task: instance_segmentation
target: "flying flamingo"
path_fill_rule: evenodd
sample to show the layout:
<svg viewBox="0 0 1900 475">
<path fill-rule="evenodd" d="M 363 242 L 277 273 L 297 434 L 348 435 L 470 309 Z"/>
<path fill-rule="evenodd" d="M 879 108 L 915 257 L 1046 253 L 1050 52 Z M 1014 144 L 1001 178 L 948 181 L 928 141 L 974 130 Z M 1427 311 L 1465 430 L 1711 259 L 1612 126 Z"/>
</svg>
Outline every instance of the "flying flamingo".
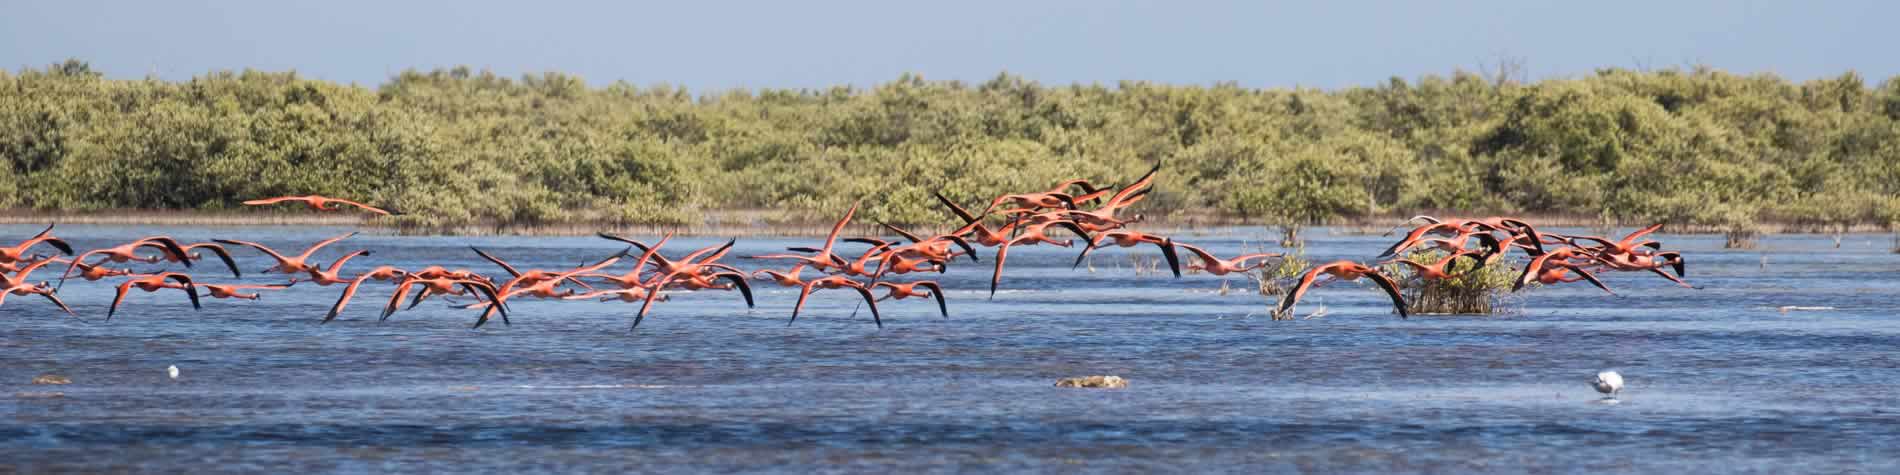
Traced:
<svg viewBox="0 0 1900 475">
<path fill-rule="evenodd" d="M 1474 262 L 1473 267 L 1464 272 L 1468 273 L 1480 269 L 1485 265 L 1484 258 L 1477 252 L 1466 250 L 1461 250 L 1449 254 L 1430 265 L 1422 264 L 1410 258 L 1398 259 L 1390 262 L 1408 265 L 1415 269 L 1415 274 L 1418 278 L 1428 280 L 1443 280 L 1458 277 L 1447 270 L 1458 258 L 1471 258 Z"/>
<path fill-rule="evenodd" d="M 1064 228 L 1082 238 L 1085 243 L 1092 240 L 1091 236 L 1077 226 L 1073 221 L 1054 221 L 1047 223 L 1032 225 L 1026 227 L 1023 234 L 1002 244 L 998 249 L 990 287 L 990 296 L 992 300 L 1000 282 L 1001 274 L 1005 265 L 1009 248 L 1014 245 L 1033 245 L 1039 243 L 1049 243 L 1053 245 L 1066 246 L 1070 245 L 1068 241 L 1057 241 L 1046 234 L 1048 227 L 1052 225 Z"/>
<path fill-rule="evenodd" d="M 313 266 L 305 271 L 311 276 L 310 281 L 320 286 L 327 286 L 335 284 L 347 284 L 356 279 L 352 277 L 343 277 L 340 273 L 340 269 L 350 260 L 356 257 L 370 255 L 370 250 L 357 250 L 343 256 L 334 261 L 325 269 L 319 269 Z M 293 277 L 292 282 L 296 282 Z"/>
<path fill-rule="evenodd" d="M 585 300 L 598 298 L 600 302 L 616 301 L 629 302 L 642 302 L 647 298 L 646 289 L 642 287 L 632 287 L 619 289 L 601 290 L 562 297 L 565 300 Z M 670 300 L 670 296 L 661 296 L 659 300 L 664 301 Z"/>
<path fill-rule="evenodd" d="M 392 281 L 406 277 L 407 273 L 400 269 L 390 266 L 380 266 L 355 277 L 344 290 L 335 304 L 320 323 L 326 323 L 334 319 L 343 309 L 349 300 L 355 296 L 363 282 L 370 280 Z"/>
<path fill-rule="evenodd" d="M 252 200 L 241 202 L 245 205 L 257 206 L 268 205 L 284 202 L 300 202 L 305 204 L 311 209 L 317 211 L 337 211 L 341 209 L 334 205 L 345 205 L 352 206 L 377 215 L 386 216 L 392 215 L 388 211 L 353 201 L 326 197 L 318 195 L 304 195 L 302 196 L 286 196 L 273 198 Z"/>
<path fill-rule="evenodd" d="M 1638 247 L 1649 247 L 1653 250 L 1660 247 L 1660 243 L 1652 240 L 1639 242 L 1638 240 L 1644 236 L 1660 230 L 1663 224 L 1658 223 L 1626 235 L 1623 239 L 1616 241 L 1610 241 L 1600 236 L 1566 236 L 1567 240 L 1573 243 L 1578 240 L 1588 240 L 1600 242 L 1602 251 L 1614 254 L 1634 254 L 1639 252 Z"/>
<path fill-rule="evenodd" d="M 834 275 L 803 282 L 797 303 L 789 321 L 788 326 L 795 321 L 810 294 L 820 289 L 838 289 L 849 288 L 858 292 L 870 309 L 877 327 L 881 329 L 881 319 L 876 304 L 876 298 L 866 286 L 841 275 Z"/>
<path fill-rule="evenodd" d="M 778 285 L 785 287 L 799 287 L 803 285 L 804 281 L 800 279 L 799 275 L 806 265 L 801 264 L 795 266 L 788 270 L 783 272 L 774 270 L 758 270 L 753 273 L 753 277 L 757 278 L 761 273 L 774 281 Z"/>
<path fill-rule="evenodd" d="M 1187 250 L 1198 257 L 1203 263 L 1199 265 L 1188 265 L 1188 269 L 1205 271 L 1212 275 L 1221 276 L 1233 273 L 1244 273 L 1263 267 L 1268 264 L 1267 259 L 1278 258 L 1283 258 L 1283 254 L 1271 253 L 1251 253 L 1224 260 L 1197 246 L 1183 243 L 1175 243 L 1174 246 Z M 1262 259 L 1249 265 L 1247 261 Z"/>
<path fill-rule="evenodd" d="M 26 251 L 37 244 L 45 244 L 53 247 L 68 256 L 72 256 L 74 252 L 70 245 L 63 240 L 50 235 L 54 225 L 50 225 L 39 233 L 11 247 L 0 248 L 0 263 L 9 263 L 27 259 Z"/>
<path fill-rule="evenodd" d="M 860 204 L 854 203 L 843 218 L 834 225 L 823 246 L 819 248 L 818 254 L 814 256 L 778 255 L 749 256 L 754 259 L 790 259 L 807 264 L 816 269 L 830 269 L 835 267 L 842 259 L 835 255 L 832 251 L 843 229 L 850 222 Z"/>
<path fill-rule="evenodd" d="M 284 284 L 244 285 L 196 284 L 206 290 L 209 297 L 223 299 L 230 299 L 259 300 L 262 296 L 258 293 L 243 293 L 242 290 L 279 290 L 291 287 L 294 283 Z"/>
<path fill-rule="evenodd" d="M 1564 247 L 1537 256 L 1525 265 L 1518 279 L 1514 280 L 1512 292 L 1520 290 L 1523 286 L 1540 277 L 1544 266 L 1549 265 L 1553 262 L 1560 263 L 1567 263 L 1573 259 L 1594 259 L 1594 253 L 1580 248 L 1572 247 Z"/>
<path fill-rule="evenodd" d="M 162 236 L 143 238 L 117 246 L 84 252 L 72 258 L 66 271 L 60 279 L 60 286 L 84 260 L 93 256 L 102 254 L 105 258 L 97 263 L 99 264 L 110 262 L 118 263 L 131 262 L 156 262 L 161 259 L 141 257 L 137 253 L 138 249 L 148 247 L 157 249 L 167 254 L 184 258 L 185 252 L 176 240 Z M 187 259 L 179 261 L 187 268 L 191 267 L 191 262 Z"/>
<path fill-rule="evenodd" d="M 1408 317 L 1405 303 L 1396 283 L 1373 268 L 1362 264 L 1346 260 L 1340 260 L 1311 268 L 1305 273 L 1297 285 L 1280 301 L 1275 315 L 1287 315 L 1309 289 L 1326 283 L 1317 280 L 1322 273 L 1329 277 L 1326 282 L 1337 280 L 1355 281 L 1362 277 L 1370 279 L 1389 295 L 1402 319 Z"/>
<path fill-rule="evenodd" d="M 504 303 L 499 300 L 492 283 L 470 279 L 444 277 L 434 278 L 421 278 L 411 274 L 399 282 L 391 299 L 385 307 L 379 321 L 385 321 L 397 310 L 410 287 L 421 286 L 429 293 L 451 295 L 478 295 L 486 297 L 492 308 L 497 308 L 505 320 L 509 314 Z"/>
<path fill-rule="evenodd" d="M 491 315 L 505 306 L 508 299 L 518 295 L 527 295 L 535 297 L 559 299 L 577 294 L 572 289 L 562 292 L 557 289 L 562 283 L 573 279 L 576 275 L 598 271 L 615 263 L 621 258 L 627 256 L 625 249 L 592 265 L 573 269 L 562 273 L 548 275 L 531 283 L 522 283 L 527 274 L 521 275 L 503 285 L 506 291 L 500 290 L 495 291 L 488 307 L 479 317 L 473 327 L 478 328 L 484 325 Z M 504 313 L 504 324 L 508 324 Z"/>
<path fill-rule="evenodd" d="M 505 295 L 518 285 L 529 285 L 553 278 L 561 274 L 537 269 L 533 269 L 526 271 L 519 270 L 509 263 L 470 245 L 471 250 L 484 259 L 495 264 L 511 275 L 511 280 L 498 288 L 498 292 Z M 593 287 L 570 275 L 567 280 L 590 291 L 596 290 Z"/>
<path fill-rule="evenodd" d="M 1611 295 L 1617 295 L 1596 277 L 1580 266 L 1566 261 L 1552 261 L 1544 264 L 1533 278 L 1537 282 L 1546 285 L 1551 285 L 1581 281 L 1587 281 Z M 1572 271 L 1576 272 L 1578 276 L 1572 277 L 1567 274 Z"/>
<path fill-rule="evenodd" d="M 310 257 L 316 252 L 324 247 L 355 235 L 357 232 L 350 232 L 320 241 L 307 248 L 300 254 L 294 257 L 288 257 L 264 245 L 252 242 L 221 239 L 213 241 L 228 245 L 238 245 L 252 247 L 266 254 L 278 263 L 272 267 L 264 270 L 263 273 L 279 272 L 287 274 L 305 273 L 315 268 L 315 264 L 309 262 Z"/>
<path fill-rule="evenodd" d="M 233 274 L 234 278 L 241 278 L 241 273 L 233 258 L 223 246 L 213 242 L 182 244 L 181 249 L 189 259 L 194 261 L 203 259 L 201 255 L 195 251 L 202 249 L 209 250 L 222 261 Z M 158 258 L 169 262 L 180 262 L 179 258 L 168 252 L 161 252 Z"/>
<path fill-rule="evenodd" d="M 933 297 L 939 306 L 940 312 L 944 318 L 947 318 L 947 307 L 944 300 L 942 288 L 936 281 L 918 281 L 909 283 L 899 284 L 887 282 L 879 282 L 873 285 L 872 288 L 887 287 L 891 289 L 889 293 L 877 300 L 895 299 L 900 300 L 911 297 Z"/>
<path fill-rule="evenodd" d="M 51 286 L 49 282 L 43 281 L 29 286 L 25 284 L 0 287 L 0 304 L 4 304 L 7 295 L 39 295 L 52 302 L 59 308 L 70 316 L 83 320 L 56 295 L 56 289 Z"/>
<path fill-rule="evenodd" d="M 1158 247 L 1161 251 L 1175 277 L 1181 277 L 1180 268 L 1176 245 L 1171 238 L 1133 231 L 1111 231 L 1097 235 L 1089 245 L 1085 246 L 1072 265 L 1072 269 L 1078 267 L 1092 250 L 1112 245 L 1125 248 L 1134 247 L 1144 244 L 1152 244 Z"/>
<path fill-rule="evenodd" d="M 107 320 L 110 320 L 130 290 L 135 287 L 143 292 L 156 292 L 162 289 L 179 289 L 185 291 L 189 297 L 194 309 L 201 309 L 197 288 L 188 275 L 168 272 L 135 275 L 120 284 L 117 288 L 117 292 L 108 312 Z"/>
<path fill-rule="evenodd" d="M 1612 269 L 1622 271 L 1649 271 L 1686 288 L 1697 288 L 1678 278 L 1685 275 L 1686 265 L 1679 252 L 1672 251 L 1644 254 L 1598 254 L 1597 259 Z M 1671 268 L 1677 273 L 1674 277 L 1662 270 L 1666 267 Z"/>
</svg>

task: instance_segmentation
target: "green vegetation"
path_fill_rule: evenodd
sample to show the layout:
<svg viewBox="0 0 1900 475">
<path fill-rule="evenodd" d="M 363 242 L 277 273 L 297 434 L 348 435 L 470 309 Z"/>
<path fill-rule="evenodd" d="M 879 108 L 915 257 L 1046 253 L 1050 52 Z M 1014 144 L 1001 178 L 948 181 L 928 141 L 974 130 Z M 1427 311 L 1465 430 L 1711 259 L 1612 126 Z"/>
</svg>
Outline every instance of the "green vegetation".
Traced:
<svg viewBox="0 0 1900 475">
<path fill-rule="evenodd" d="M 294 73 L 215 72 L 184 82 L 105 79 L 78 60 L 0 77 L 0 207 L 48 210 L 147 209 L 233 209 L 245 198 L 306 192 L 356 198 L 408 213 L 393 224 L 696 223 L 707 210 L 772 209 L 787 222 L 828 216 L 863 198 L 862 218 L 900 223 L 941 223 L 931 190 L 971 204 L 1004 191 L 1038 190 L 1073 175 L 1109 183 L 1132 179 L 1160 160 L 1168 165 L 1143 211 L 1150 215 L 1181 212 L 1230 216 L 1297 228 L 1344 218 L 1416 211 L 1559 213 L 1617 220 L 1698 225 L 1746 238 L 1764 221 L 1793 223 L 1819 230 L 1900 221 L 1900 77 L 1870 87 L 1855 73 L 1798 84 L 1769 75 L 1739 76 L 1707 69 L 1643 72 L 1609 68 L 1586 77 L 1519 83 L 1464 73 L 1334 91 L 1151 84 L 1045 86 L 1006 74 L 976 85 L 907 75 L 869 89 L 731 91 L 696 95 L 675 86 L 590 85 L 557 72 L 511 79 L 462 68 L 401 74 L 374 88 L 306 79 Z"/>
<path fill-rule="evenodd" d="M 1393 278 L 1399 285 L 1401 294 L 1406 301 L 1407 311 L 1413 314 L 1446 314 L 1487 315 L 1499 312 L 1499 299 L 1508 294 L 1517 275 L 1509 259 L 1500 259 L 1477 269 L 1478 261 L 1467 258 L 1448 264 L 1445 271 L 1454 277 L 1446 279 L 1421 279 L 1412 267 L 1396 262 L 1380 266 L 1380 272 Z M 1434 265 L 1448 255 L 1439 249 L 1407 252 L 1403 257 L 1425 265 Z"/>
</svg>

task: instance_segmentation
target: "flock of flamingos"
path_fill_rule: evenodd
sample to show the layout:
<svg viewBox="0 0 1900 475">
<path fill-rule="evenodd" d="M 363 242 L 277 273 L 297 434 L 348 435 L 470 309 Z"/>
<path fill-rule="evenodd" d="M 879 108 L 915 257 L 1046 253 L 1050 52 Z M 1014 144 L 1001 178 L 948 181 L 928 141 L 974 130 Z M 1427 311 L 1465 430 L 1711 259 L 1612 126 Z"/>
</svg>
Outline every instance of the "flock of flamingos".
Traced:
<svg viewBox="0 0 1900 475">
<path fill-rule="evenodd" d="M 1223 259 L 1204 249 L 1168 237 L 1126 229 L 1142 216 L 1123 212 L 1150 193 L 1158 166 L 1126 186 L 1098 188 L 1085 180 L 1067 180 L 1048 190 L 999 196 L 975 214 L 940 194 L 936 198 L 966 224 L 948 233 L 921 236 L 887 224 L 879 225 L 902 238 L 839 237 L 857 209 L 855 205 L 836 223 L 820 246 L 788 248 L 787 253 L 750 256 L 754 260 L 782 261 L 791 267 L 747 272 L 722 262 L 736 241 L 669 258 L 660 252 L 672 234 L 651 244 L 602 232 L 599 237 L 627 244 L 628 248 L 586 266 L 568 269 L 520 269 L 477 248 L 473 251 L 506 272 L 506 278 L 439 266 L 408 270 L 382 265 L 350 276 L 343 273 L 346 263 L 371 252 L 358 249 L 324 265 L 312 260 L 314 254 L 355 234 L 349 233 L 321 241 L 291 255 L 257 243 L 226 239 L 186 244 L 165 236 L 146 237 L 117 246 L 78 252 L 47 229 L 0 252 L 0 305 L 8 295 L 38 295 L 77 318 L 56 292 L 68 279 L 117 280 L 117 292 L 106 314 L 109 321 L 133 288 L 144 292 L 179 291 L 198 309 L 202 293 L 220 299 L 259 299 L 260 292 L 286 289 L 305 281 L 318 286 L 343 285 L 340 296 L 321 321 L 334 320 L 370 280 L 394 286 L 380 313 L 382 321 L 433 296 L 467 296 L 476 300 L 460 307 L 479 311 L 476 328 L 498 315 L 506 324 L 510 301 L 522 298 L 640 302 L 633 328 L 671 291 L 737 290 L 752 307 L 751 279 L 801 289 L 789 322 L 795 322 L 809 296 L 820 289 L 849 289 L 859 295 L 881 329 L 878 301 L 933 298 L 944 318 L 949 316 L 941 285 L 932 280 L 886 281 L 898 275 L 943 271 L 959 256 L 980 263 L 977 247 L 995 248 L 989 297 L 994 298 L 1011 247 L 1044 244 L 1069 248 L 1075 241 L 1050 235 L 1052 229 L 1081 238 L 1078 266 L 1092 250 L 1105 247 L 1155 246 L 1177 279 L 1183 269 L 1176 251 L 1183 248 L 1199 260 L 1186 268 L 1216 275 L 1251 272 L 1284 256 L 1259 252 Z M 1592 272 L 1615 271 L 1652 272 L 1685 287 L 1683 256 L 1643 237 L 1661 228 L 1653 225 L 1614 241 L 1601 237 L 1541 233 L 1523 220 L 1503 217 L 1445 220 L 1420 215 L 1407 222 L 1423 221 L 1379 257 L 1403 256 L 1415 250 L 1439 250 L 1443 257 L 1428 265 L 1405 257 L 1387 261 L 1410 268 L 1408 279 L 1450 279 L 1497 261 L 1517 249 L 1527 257 L 1513 290 L 1533 281 L 1548 285 L 1584 280 L 1611 292 Z M 252 248 L 276 263 L 264 272 L 288 276 L 284 283 L 265 285 L 211 284 L 181 272 L 140 272 L 108 265 L 177 263 L 189 269 L 207 253 L 217 257 L 235 278 L 242 276 L 230 248 Z M 1342 259 L 1307 269 L 1275 311 L 1286 315 L 1307 292 L 1329 281 L 1369 279 L 1390 296 L 1400 317 L 1409 316 L 1398 282 L 1372 265 Z M 316 211 L 359 210 L 385 216 L 390 212 L 357 202 L 310 195 L 246 201 L 244 205 L 303 204 Z M 56 282 L 29 283 L 29 275 L 45 267 L 63 268 Z M 840 242 L 870 247 L 854 255 L 841 253 Z M 27 254 L 37 246 L 58 250 L 58 255 Z M 607 270 L 624 260 L 633 263 L 623 274 Z M 1477 264 L 1459 269 L 1454 263 L 1467 259 Z"/>
</svg>

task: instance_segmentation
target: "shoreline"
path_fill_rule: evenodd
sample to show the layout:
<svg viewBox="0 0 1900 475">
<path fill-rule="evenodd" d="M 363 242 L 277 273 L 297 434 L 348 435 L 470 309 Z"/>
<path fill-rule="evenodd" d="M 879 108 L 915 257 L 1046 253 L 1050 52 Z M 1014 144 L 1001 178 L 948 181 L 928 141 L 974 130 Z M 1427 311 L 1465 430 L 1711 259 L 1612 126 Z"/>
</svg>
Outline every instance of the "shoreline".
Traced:
<svg viewBox="0 0 1900 475">
<path fill-rule="evenodd" d="M 290 227 L 355 227 L 387 231 L 391 234 L 423 236 L 582 236 L 603 232 L 619 234 L 660 234 L 672 232 L 680 236 L 769 236 L 792 237 L 823 236 L 829 233 L 832 221 L 792 221 L 768 220 L 760 210 L 719 210 L 702 212 L 706 219 L 700 224 L 671 225 L 576 221 L 527 224 L 480 223 L 444 226 L 411 226 L 380 218 L 360 215 L 275 212 L 160 210 L 113 210 L 71 213 L 30 210 L 0 210 L 0 225 L 64 224 L 121 226 Z M 1274 226 L 1262 220 L 1222 216 L 1205 213 L 1180 213 L 1166 216 L 1148 218 L 1133 227 L 1149 232 L 1170 233 L 1232 234 L 1235 228 L 1264 227 L 1275 236 Z M 1329 228 L 1333 234 L 1382 234 L 1411 216 L 1394 214 L 1335 220 L 1306 228 Z M 1858 224 L 1839 230 L 1817 225 L 1786 222 L 1763 222 L 1756 227 L 1760 234 L 1861 234 L 1893 232 L 1885 226 Z M 1554 215 L 1531 215 L 1524 219 L 1541 227 L 1595 229 L 1605 225 L 1597 217 Z M 1721 227 L 1704 225 L 1670 225 L 1665 231 L 1674 234 L 1723 234 Z M 855 221 L 846 231 L 856 234 L 887 234 L 874 223 Z M 954 227 L 944 224 L 908 226 L 904 228 L 922 234 L 950 231 Z M 1426 212 L 1436 216 L 1488 216 L 1488 213 Z M 1632 227 L 1636 225 L 1622 222 L 1618 227 Z"/>
</svg>

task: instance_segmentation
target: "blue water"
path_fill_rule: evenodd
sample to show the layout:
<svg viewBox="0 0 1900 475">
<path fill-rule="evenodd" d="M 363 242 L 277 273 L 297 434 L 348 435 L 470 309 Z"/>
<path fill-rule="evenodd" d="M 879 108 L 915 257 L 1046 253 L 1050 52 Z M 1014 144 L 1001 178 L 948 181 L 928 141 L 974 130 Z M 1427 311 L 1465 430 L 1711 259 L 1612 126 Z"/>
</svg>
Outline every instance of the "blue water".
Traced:
<svg viewBox="0 0 1900 475">
<path fill-rule="evenodd" d="M 927 300 L 886 301 L 880 331 L 848 290 L 818 292 L 795 324 L 785 325 L 797 293 L 759 280 L 756 310 L 724 291 L 677 294 L 631 333 L 633 303 L 516 301 L 513 325 L 470 330 L 474 314 L 437 300 L 377 323 L 388 285 L 374 285 L 337 322 L 316 325 L 342 288 L 302 285 L 253 301 L 210 300 L 197 312 L 179 295 L 135 293 L 110 323 L 102 320 L 113 291 L 109 283 L 73 281 L 61 293 L 88 321 L 67 318 L 36 298 L 12 296 L 0 310 L 0 472 L 226 471 L 753 472 L 1165 471 L 1484 472 L 1900 472 L 1900 260 L 1885 235 L 1850 235 L 1840 249 L 1820 236 L 1772 236 L 1751 252 L 1722 250 L 1717 236 L 1664 235 L 1664 243 L 1687 254 L 1693 291 L 1641 273 L 1607 275 L 1621 299 L 1582 285 L 1539 288 L 1508 300 L 1510 316 L 1397 318 L 1382 294 L 1369 285 L 1333 284 L 1312 293 L 1299 312 L 1327 311 L 1321 318 L 1274 322 L 1265 316 L 1270 300 L 1246 292 L 1244 277 L 1223 297 L 1220 276 L 1136 275 L 1127 256 L 1152 250 L 1098 250 L 1093 271 L 1068 269 L 1074 251 L 1045 247 L 1012 249 L 1003 292 L 987 301 L 990 255 L 937 277 L 950 291 L 948 320 Z M 525 267 L 565 268 L 621 249 L 607 240 L 574 237 L 402 237 L 364 234 L 322 251 L 321 262 L 358 248 L 375 251 L 347 268 L 441 264 L 500 273 L 465 248 L 470 243 Z M 225 236 L 296 248 L 343 230 L 312 228 L 196 228 L 61 226 L 57 233 L 88 249 L 158 232 L 193 241 Z M 1310 234 L 1312 259 L 1370 258 L 1385 246 L 1377 236 L 1336 236 L 1322 230 Z M 1267 232 L 1245 228 L 1176 237 L 1227 255 L 1251 246 Z M 1604 368 L 1620 371 L 1629 382 L 1620 404 L 1603 404 L 1586 382 Z M 1122 391 L 1052 388 L 1059 377 L 1117 374 L 1132 382 Z M 812 239 L 743 239 L 735 256 L 810 244 Z M 250 281 L 270 262 L 252 251 L 236 251 Z M 29 385 L 42 372 L 69 376 L 70 386 Z M 721 239 L 674 239 L 672 256 Z M 233 281 L 207 264 L 192 272 L 208 283 Z M 0 226 L 7 241 L 39 231 L 35 226 Z M 1835 307 L 1825 311 L 1778 312 L 1787 305 Z M 766 264 L 730 258 L 749 270 Z"/>
</svg>

